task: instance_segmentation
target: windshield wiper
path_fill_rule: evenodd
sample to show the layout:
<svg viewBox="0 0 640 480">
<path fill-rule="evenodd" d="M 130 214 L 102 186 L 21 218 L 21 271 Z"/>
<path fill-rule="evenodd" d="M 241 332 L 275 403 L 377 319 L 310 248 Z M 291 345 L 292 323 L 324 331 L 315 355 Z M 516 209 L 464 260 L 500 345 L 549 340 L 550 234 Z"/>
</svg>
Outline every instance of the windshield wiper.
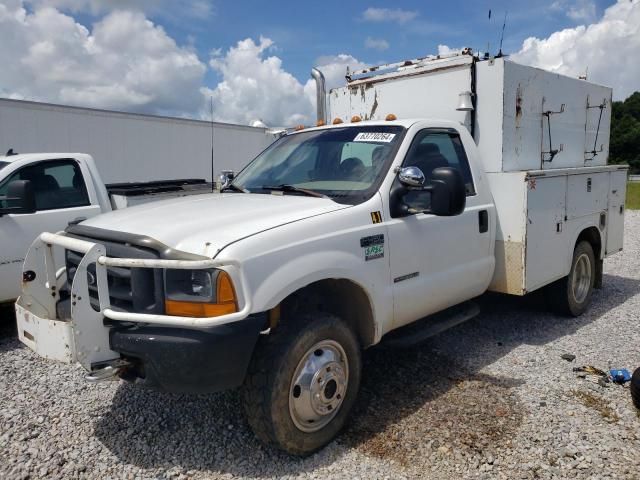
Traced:
<svg viewBox="0 0 640 480">
<path fill-rule="evenodd" d="M 249 192 L 237 186 L 232 183 L 230 183 L 230 184 L 220 190 L 220 194 L 226 191 L 230 191 L 242 193 L 249 193 Z"/>
<path fill-rule="evenodd" d="M 287 192 L 301 193 L 305 195 L 310 196 L 321 198 L 328 198 L 326 195 L 316 192 L 315 191 L 297 187 L 293 185 L 287 184 L 283 184 L 275 186 L 263 186 L 259 188 L 266 190 L 278 191 Z"/>
</svg>

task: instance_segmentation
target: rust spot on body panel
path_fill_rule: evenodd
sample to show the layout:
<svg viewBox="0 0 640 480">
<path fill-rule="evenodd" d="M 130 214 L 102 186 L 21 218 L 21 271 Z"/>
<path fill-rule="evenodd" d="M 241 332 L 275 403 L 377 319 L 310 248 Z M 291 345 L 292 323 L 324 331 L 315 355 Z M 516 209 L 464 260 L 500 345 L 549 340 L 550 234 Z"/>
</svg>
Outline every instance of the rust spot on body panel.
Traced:
<svg viewBox="0 0 640 480">
<path fill-rule="evenodd" d="M 496 262 L 494 274 L 489 290 L 491 291 L 516 295 L 524 295 L 526 292 L 524 288 L 525 278 L 525 244 L 518 242 L 497 240 L 495 247 L 495 256 Z"/>
<path fill-rule="evenodd" d="M 367 119 L 373 119 L 374 116 L 378 107 L 377 91 L 376 89 L 374 96 L 374 101 L 369 115 Z"/>
<path fill-rule="evenodd" d="M 520 126 L 521 121 L 523 113 L 522 112 L 522 101 L 523 93 L 521 85 L 519 84 L 516 91 L 516 128 L 519 128 Z"/>
</svg>

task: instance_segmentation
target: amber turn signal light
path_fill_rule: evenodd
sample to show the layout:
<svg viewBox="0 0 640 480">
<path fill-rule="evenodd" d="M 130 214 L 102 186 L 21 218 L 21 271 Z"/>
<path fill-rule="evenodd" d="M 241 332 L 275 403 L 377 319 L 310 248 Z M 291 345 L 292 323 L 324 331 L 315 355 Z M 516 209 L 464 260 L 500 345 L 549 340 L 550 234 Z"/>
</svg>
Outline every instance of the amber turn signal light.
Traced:
<svg viewBox="0 0 640 480">
<path fill-rule="evenodd" d="M 202 318 L 207 317 L 214 317 L 234 313 L 238 311 L 238 306 L 235 291 L 228 272 L 220 271 L 217 277 L 216 286 L 216 303 L 211 303 L 169 300 L 165 300 L 165 311 L 167 315 Z"/>
</svg>

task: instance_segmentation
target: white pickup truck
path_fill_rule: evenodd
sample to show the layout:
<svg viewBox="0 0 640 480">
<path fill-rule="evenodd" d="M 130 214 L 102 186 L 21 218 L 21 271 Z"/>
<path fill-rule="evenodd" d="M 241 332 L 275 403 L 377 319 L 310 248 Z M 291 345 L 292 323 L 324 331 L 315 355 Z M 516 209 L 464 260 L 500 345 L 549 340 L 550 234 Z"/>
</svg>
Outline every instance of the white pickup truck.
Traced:
<svg viewBox="0 0 640 480">
<path fill-rule="evenodd" d="M 626 168 L 606 165 L 611 89 L 513 64 L 500 58 L 481 59 L 468 52 L 460 55 L 417 59 L 349 74 L 347 85 L 326 94 L 318 71 L 319 125 L 286 135 L 261 154 L 223 188 L 222 193 L 170 200 L 108 213 L 68 227 L 63 234 L 42 233 L 30 249 L 23 267 L 23 293 L 15 305 L 20 339 L 43 357 L 82 364 L 90 381 L 118 378 L 171 392 L 208 392 L 242 386 L 247 417 L 258 438 L 290 453 L 304 455 L 326 446 L 345 424 L 359 390 L 362 350 L 403 332 L 422 338 L 469 317 L 474 310 L 459 306 L 489 290 L 522 295 L 547 285 L 563 314 L 580 315 L 588 308 L 593 288 L 601 285 L 604 256 L 621 250 Z M 66 277 L 52 261 L 54 249 L 66 252 Z"/>
<path fill-rule="evenodd" d="M 70 223 L 76 223 L 99 214 L 132 205 L 190 193 L 200 193 L 205 189 L 210 189 L 203 180 L 192 179 L 138 183 L 126 183 L 105 185 L 102 181 L 93 159 L 90 155 L 75 153 L 34 153 L 0 156 L 0 304 L 14 301 L 20 294 L 22 266 L 28 247 L 41 232 L 63 230 Z"/>
</svg>

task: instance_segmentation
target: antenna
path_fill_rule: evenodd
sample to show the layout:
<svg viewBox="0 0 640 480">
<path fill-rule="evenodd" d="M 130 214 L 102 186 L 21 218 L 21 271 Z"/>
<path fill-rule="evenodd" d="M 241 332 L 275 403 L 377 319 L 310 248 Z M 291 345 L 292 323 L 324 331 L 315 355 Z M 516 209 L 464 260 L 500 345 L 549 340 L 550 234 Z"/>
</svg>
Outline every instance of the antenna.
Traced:
<svg viewBox="0 0 640 480">
<path fill-rule="evenodd" d="M 214 166 L 214 131 L 213 108 L 213 95 L 210 98 L 210 114 L 211 136 L 211 175 L 212 183 L 211 187 L 213 193 L 215 189 Z"/>
<path fill-rule="evenodd" d="M 507 17 L 508 12 L 506 10 L 505 13 L 502 29 L 500 40 L 500 44 L 499 48 L 498 57 L 502 57 L 503 56 L 502 49 L 504 34 L 506 25 Z"/>
<path fill-rule="evenodd" d="M 588 78 L 588 64 L 587 66 L 584 74 L 579 75 L 578 78 L 582 80 L 587 80 Z"/>
<path fill-rule="evenodd" d="M 489 55 L 490 49 L 490 43 L 488 40 L 487 45 L 487 47 L 485 53 L 485 57 Z M 489 9 L 488 16 L 488 21 L 490 25 L 491 23 L 492 11 L 493 10 Z"/>
</svg>

